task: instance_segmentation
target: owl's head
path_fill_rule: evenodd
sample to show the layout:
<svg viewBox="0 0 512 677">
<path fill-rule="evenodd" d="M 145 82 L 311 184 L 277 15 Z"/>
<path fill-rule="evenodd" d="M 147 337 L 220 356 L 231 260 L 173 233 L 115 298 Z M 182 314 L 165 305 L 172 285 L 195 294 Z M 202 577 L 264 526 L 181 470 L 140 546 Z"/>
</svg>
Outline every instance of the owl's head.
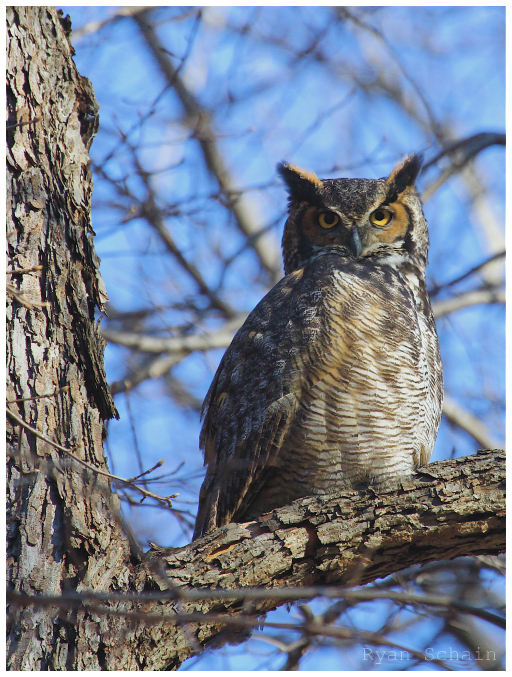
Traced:
<svg viewBox="0 0 512 677">
<path fill-rule="evenodd" d="M 288 274 L 301 267 L 313 256 L 328 247 L 344 255 L 359 259 L 370 259 L 376 263 L 386 263 L 395 267 L 412 264 L 418 269 L 419 274 L 423 275 L 427 263 L 428 247 L 428 232 L 420 201 L 415 188 L 415 181 L 421 168 L 422 155 L 412 155 L 403 159 L 393 170 L 389 176 L 377 180 L 340 178 L 320 180 L 315 174 L 288 163 L 280 163 L 277 168 L 287 187 L 289 195 L 289 216 L 285 226 L 282 243 L 285 273 Z"/>
</svg>

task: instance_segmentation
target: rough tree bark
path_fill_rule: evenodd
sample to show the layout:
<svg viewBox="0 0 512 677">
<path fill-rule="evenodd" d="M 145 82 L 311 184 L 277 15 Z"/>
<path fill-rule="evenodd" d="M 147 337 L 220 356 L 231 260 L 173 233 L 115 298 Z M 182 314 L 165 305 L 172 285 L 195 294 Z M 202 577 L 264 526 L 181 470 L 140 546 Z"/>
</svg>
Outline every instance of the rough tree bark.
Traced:
<svg viewBox="0 0 512 677">
<path fill-rule="evenodd" d="M 8 408 L 44 435 L 67 444 L 77 456 L 100 468 L 105 467 L 102 439 L 105 419 L 117 415 L 103 370 L 103 346 L 94 323 L 94 306 L 102 304 L 97 262 L 92 243 L 90 217 L 91 177 L 88 151 L 97 123 L 97 108 L 89 82 L 77 73 L 66 32 L 54 8 L 8 7 L 7 12 L 8 36 L 7 72 L 8 138 L 8 283 Z M 116 586 L 116 577 L 127 574 L 125 562 L 130 552 L 112 509 L 118 502 L 103 478 L 77 470 L 51 446 L 33 437 L 8 418 L 8 501 L 11 511 L 8 527 L 8 578 L 13 588 L 34 594 Z M 86 669 L 79 652 L 71 651 L 73 644 L 90 645 L 93 640 L 86 616 L 72 612 L 67 619 L 45 609 L 14 609 L 9 639 L 10 669 Z"/>
<path fill-rule="evenodd" d="M 496 554 L 504 550 L 504 457 L 500 451 L 434 464 L 392 492 L 352 491 L 326 501 L 308 497 L 255 523 L 227 526 L 183 548 L 145 554 L 122 532 L 118 501 L 104 476 L 93 470 L 107 471 L 102 445 L 104 420 L 117 415 L 103 370 L 103 346 L 94 321 L 94 308 L 102 304 L 101 282 L 92 242 L 89 210 L 92 184 L 87 153 L 97 125 L 97 107 L 89 82 L 77 73 L 66 33 L 67 27 L 54 8 L 10 7 L 7 11 L 8 35 L 8 173 L 10 180 L 8 212 L 9 295 L 8 316 L 8 537 L 7 566 L 9 590 L 8 665 L 11 670 L 139 670 L 176 669 L 187 657 L 200 652 L 226 629 L 226 613 L 231 623 L 256 622 L 256 616 L 293 598 L 291 591 L 275 591 L 293 586 L 366 583 L 415 563 L 478 553 Z M 274 590 L 274 596 L 264 598 L 253 592 L 247 599 L 233 591 L 257 586 Z M 71 451 L 73 456 L 51 445 L 48 438 Z"/>
</svg>

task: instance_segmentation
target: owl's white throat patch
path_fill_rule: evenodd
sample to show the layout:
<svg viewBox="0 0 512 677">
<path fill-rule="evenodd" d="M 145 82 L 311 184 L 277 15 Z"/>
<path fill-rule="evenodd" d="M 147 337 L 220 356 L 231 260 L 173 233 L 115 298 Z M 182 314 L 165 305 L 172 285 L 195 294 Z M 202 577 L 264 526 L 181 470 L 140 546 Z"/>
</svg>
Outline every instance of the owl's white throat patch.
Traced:
<svg viewBox="0 0 512 677">
<path fill-rule="evenodd" d="M 383 256 L 378 258 L 379 265 L 380 264 L 388 265 L 394 268 L 399 268 L 404 262 L 404 256 L 403 252 L 399 251 L 395 251 Z"/>
</svg>

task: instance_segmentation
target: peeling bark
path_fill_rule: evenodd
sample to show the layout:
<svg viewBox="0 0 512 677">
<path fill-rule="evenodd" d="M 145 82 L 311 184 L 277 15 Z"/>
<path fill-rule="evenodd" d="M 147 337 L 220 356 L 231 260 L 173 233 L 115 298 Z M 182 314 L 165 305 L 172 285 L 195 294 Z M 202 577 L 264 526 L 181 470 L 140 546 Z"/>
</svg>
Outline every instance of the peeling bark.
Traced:
<svg viewBox="0 0 512 677">
<path fill-rule="evenodd" d="M 7 7 L 8 44 L 7 63 L 8 271 L 16 271 L 8 279 L 8 373 L 7 396 L 9 408 L 40 432 L 74 449 L 76 455 L 99 467 L 106 467 L 102 443 L 104 419 L 117 415 L 103 372 L 103 343 L 94 324 L 94 308 L 102 304 L 97 258 L 93 250 L 90 212 L 92 185 L 88 151 L 97 123 L 97 108 L 89 82 L 78 74 L 72 59 L 72 50 L 55 8 Z M 11 513 L 8 528 L 7 568 L 10 585 L 16 590 L 39 594 L 92 586 L 96 589 L 114 585 L 129 549 L 110 508 L 118 503 L 105 481 L 70 467 L 69 461 L 45 443 L 26 434 L 8 419 L 8 505 Z M 42 609 L 15 609 L 9 639 L 10 669 L 71 669 L 71 644 L 80 636 L 80 627 Z"/>
<path fill-rule="evenodd" d="M 142 553 L 123 533 L 119 518 L 119 501 L 106 479 L 90 471 L 8 418 L 8 531 L 7 568 L 9 587 L 8 667 L 12 670 L 141 670 L 175 669 L 185 660 L 221 638 L 228 614 L 231 623 L 257 623 L 257 616 L 285 602 L 286 597 L 244 599 L 235 591 L 256 586 L 273 590 L 296 586 L 361 584 L 418 563 L 480 553 L 495 554 L 504 551 L 504 453 L 497 451 L 430 465 L 416 477 L 383 494 L 351 490 L 325 500 L 308 497 L 252 523 L 228 525 L 183 548 Z M 8 408 L 20 418 L 98 469 L 107 470 L 102 446 L 103 420 L 117 415 L 103 372 L 103 345 L 94 322 L 94 307 L 101 307 L 103 298 L 90 221 L 91 180 L 88 151 L 97 126 L 97 106 L 89 83 L 76 72 L 66 26 L 53 7 L 11 7 L 7 9 L 8 37 L 8 269 L 11 273 L 8 312 Z M 234 591 L 228 599 L 197 598 L 197 591 Z M 148 595 L 170 589 L 175 600 Z M 121 599 L 99 599 L 94 593 L 121 594 Z"/>
<path fill-rule="evenodd" d="M 173 551 L 156 551 L 158 562 L 166 564 L 167 583 L 160 576 L 157 580 L 161 589 L 171 586 L 178 591 L 184 588 L 240 589 L 258 586 L 269 588 L 326 585 L 357 585 L 370 582 L 416 564 L 465 555 L 497 554 L 505 550 L 505 454 L 495 450 L 475 456 L 431 464 L 425 471 L 409 481 L 402 482 L 395 490 L 376 495 L 373 491 L 348 491 L 327 501 L 312 496 L 275 511 L 268 517 L 252 523 L 227 525 L 184 548 Z M 159 634 L 162 641 L 168 632 L 173 637 L 164 643 L 168 650 L 171 641 L 177 652 L 151 668 L 178 667 L 183 660 L 209 644 L 227 626 L 217 623 L 209 625 L 195 622 L 182 627 L 161 627 Z M 231 600 L 205 600 L 200 603 L 183 600 L 179 608 L 173 603 L 165 613 L 217 612 L 228 613 L 234 618 L 249 614 L 256 616 L 285 603 L 285 599 L 253 600 L 249 606 L 235 597 Z M 137 652 L 142 657 L 149 642 L 143 641 Z M 197 637 L 200 647 L 191 647 L 190 636 Z"/>
</svg>

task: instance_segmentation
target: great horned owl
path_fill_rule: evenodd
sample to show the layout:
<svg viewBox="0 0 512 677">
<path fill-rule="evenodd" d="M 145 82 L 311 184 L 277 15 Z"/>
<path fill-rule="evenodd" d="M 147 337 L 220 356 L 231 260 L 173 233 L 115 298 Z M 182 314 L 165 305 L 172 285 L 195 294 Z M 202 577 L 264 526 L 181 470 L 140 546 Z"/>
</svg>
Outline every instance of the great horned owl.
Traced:
<svg viewBox="0 0 512 677">
<path fill-rule="evenodd" d="M 200 439 L 208 469 L 201 489 L 194 538 L 231 521 L 248 521 L 303 496 L 333 493 L 347 487 L 391 485 L 430 460 L 440 420 L 443 396 L 442 371 L 436 329 L 425 284 L 428 247 L 428 228 L 414 184 L 421 167 L 421 156 L 411 155 L 398 164 L 386 179 L 318 179 L 316 175 L 290 164 L 277 165 L 289 191 L 289 215 L 282 240 L 285 276 L 258 304 L 237 333 L 222 360 L 203 404 L 204 421 Z"/>
</svg>

